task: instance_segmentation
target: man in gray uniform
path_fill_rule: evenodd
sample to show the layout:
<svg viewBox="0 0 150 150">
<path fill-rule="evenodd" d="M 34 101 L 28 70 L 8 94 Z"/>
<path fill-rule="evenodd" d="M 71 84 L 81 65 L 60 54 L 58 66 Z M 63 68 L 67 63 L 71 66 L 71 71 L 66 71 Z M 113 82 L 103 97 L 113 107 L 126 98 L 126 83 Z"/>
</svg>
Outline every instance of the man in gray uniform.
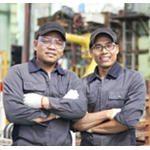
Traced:
<svg viewBox="0 0 150 150">
<path fill-rule="evenodd" d="M 92 74 L 88 75 L 82 79 L 84 85 L 84 89 L 88 99 L 88 113 L 80 120 L 73 126 L 81 132 L 81 145 L 92 146 L 115 146 L 119 145 L 122 146 L 131 145 L 135 145 L 136 138 L 135 135 L 135 128 L 138 123 L 143 111 L 146 98 L 146 93 L 145 82 L 141 74 L 133 70 L 130 70 L 121 66 L 116 60 L 119 52 L 119 47 L 117 37 L 115 33 L 111 30 L 106 28 L 100 28 L 91 33 L 90 44 L 90 53 L 93 58 L 97 64 L 97 66 Z M 112 109 L 112 115 L 107 111 Z"/>
<path fill-rule="evenodd" d="M 75 73 L 71 71 L 65 70 L 59 67 L 57 61 L 62 57 L 65 46 L 66 40 L 65 31 L 63 27 L 56 23 L 52 22 L 47 22 L 39 28 L 34 41 L 34 49 L 36 52 L 36 57 L 26 63 L 22 64 L 16 65 L 10 68 L 4 81 L 4 91 L 3 89 L 4 97 L 4 105 L 6 116 L 9 122 L 13 122 L 14 126 L 12 135 L 13 141 L 13 146 L 24 145 L 22 146 L 28 145 L 29 146 L 34 145 L 45 146 L 50 145 L 48 146 L 72 145 L 72 137 L 70 131 L 70 127 L 71 121 L 76 121 L 81 118 L 86 114 L 87 108 L 87 101 L 83 93 L 82 85 L 81 81 Z"/>
</svg>

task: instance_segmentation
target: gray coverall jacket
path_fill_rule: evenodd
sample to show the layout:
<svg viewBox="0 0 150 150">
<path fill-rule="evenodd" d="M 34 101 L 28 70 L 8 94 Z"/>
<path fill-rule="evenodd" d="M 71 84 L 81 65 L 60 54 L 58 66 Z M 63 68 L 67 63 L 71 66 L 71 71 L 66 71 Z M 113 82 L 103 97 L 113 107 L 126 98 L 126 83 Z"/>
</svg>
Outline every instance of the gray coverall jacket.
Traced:
<svg viewBox="0 0 150 150">
<path fill-rule="evenodd" d="M 42 145 L 46 146 L 48 145 L 53 146 L 58 145 L 56 146 L 63 145 L 72 145 L 72 137 L 70 131 L 70 127 L 71 121 L 76 121 L 85 115 L 87 110 L 87 101 L 84 95 L 81 81 L 75 73 L 71 71 L 64 70 L 57 64 L 55 68 L 52 72 L 50 76 L 38 65 L 36 59 L 34 58 L 27 63 L 16 65 L 10 68 L 4 81 L 4 89 L 3 91 L 4 105 L 6 116 L 9 122 L 13 122 L 14 126 L 12 135 L 13 141 L 13 145 L 37 145 L 42 146 Z M 49 98 L 52 108 L 48 110 L 44 109 L 37 109 L 31 108 L 25 105 L 23 101 L 23 95 L 28 93 L 35 93 L 46 96 Z M 37 123 L 32 121 L 32 119 L 40 117 L 45 118 L 52 112 L 60 117 L 60 118 L 45 122 L 41 123 Z M 72 89 L 78 91 L 79 95 L 79 99 L 73 99 L 63 98 L 66 93 Z"/>
<path fill-rule="evenodd" d="M 124 68 L 120 66 L 118 62 L 115 62 L 115 63 L 103 81 L 100 79 L 97 73 L 98 72 L 98 68 L 96 66 L 94 73 L 91 74 L 87 76 L 82 79 L 84 85 L 84 89 L 86 94 L 88 98 L 88 112 L 96 112 L 109 109 L 116 108 L 121 108 L 121 112 L 119 113 L 115 116 L 115 120 L 129 128 L 129 130 L 114 134 L 109 134 L 93 133 L 93 134 L 86 132 L 82 132 L 82 136 L 81 145 L 108 146 L 114 146 L 121 145 L 119 146 L 135 145 L 135 139 L 136 141 L 135 132 L 135 128 L 143 112 L 145 104 L 146 96 L 146 91 L 145 82 L 141 74 L 135 71 Z"/>
</svg>

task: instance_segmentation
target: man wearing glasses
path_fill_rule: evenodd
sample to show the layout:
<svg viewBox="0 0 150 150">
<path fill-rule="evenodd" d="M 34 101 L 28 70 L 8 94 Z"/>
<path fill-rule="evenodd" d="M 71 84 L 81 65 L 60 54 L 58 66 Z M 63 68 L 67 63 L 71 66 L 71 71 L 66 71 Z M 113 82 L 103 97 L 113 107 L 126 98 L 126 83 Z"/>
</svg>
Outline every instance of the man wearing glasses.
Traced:
<svg viewBox="0 0 150 150">
<path fill-rule="evenodd" d="M 60 146 L 62 145 L 67 146 L 72 145 L 72 138 L 70 130 L 71 122 L 76 121 L 83 117 L 86 113 L 87 109 L 87 101 L 84 95 L 81 81 L 75 73 L 71 71 L 65 70 L 59 67 L 58 61 L 63 54 L 65 47 L 66 40 L 65 31 L 63 27 L 58 24 L 54 22 L 47 22 L 41 26 L 37 32 L 34 42 L 34 49 L 37 55 L 33 59 L 26 63 L 17 65 L 10 68 L 5 79 L 4 84 L 4 105 L 6 116 L 9 122 L 13 122 L 14 126 L 12 134 L 13 142 L 14 146 Z"/>
<path fill-rule="evenodd" d="M 111 30 L 106 28 L 100 28 L 95 30 L 91 35 L 89 47 L 91 56 L 93 57 L 97 65 L 93 73 L 88 75 L 82 79 L 84 86 L 84 90 L 87 96 L 88 100 L 88 113 L 81 119 L 74 124 L 74 128 L 78 129 L 81 133 L 81 145 L 84 146 L 119 146 L 135 145 L 135 139 L 136 141 L 135 132 L 135 128 L 143 112 L 146 96 L 145 82 L 142 76 L 137 72 L 123 67 L 116 61 L 119 51 L 119 47 L 117 37 L 115 33 Z"/>
</svg>

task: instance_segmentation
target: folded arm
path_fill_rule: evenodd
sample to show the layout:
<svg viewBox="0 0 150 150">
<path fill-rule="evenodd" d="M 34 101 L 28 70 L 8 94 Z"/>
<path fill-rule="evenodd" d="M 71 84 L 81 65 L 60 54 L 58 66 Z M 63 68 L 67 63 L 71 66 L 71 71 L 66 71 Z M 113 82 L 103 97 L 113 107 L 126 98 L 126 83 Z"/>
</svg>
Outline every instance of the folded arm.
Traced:
<svg viewBox="0 0 150 150">
<path fill-rule="evenodd" d="M 82 118 L 75 123 L 73 127 L 78 130 L 81 131 L 85 131 L 91 128 L 96 125 L 97 125 L 106 120 L 110 118 L 111 114 L 112 113 L 108 111 L 110 110 L 106 111 L 108 110 L 104 111 L 102 111 L 94 113 L 88 113 Z"/>
<path fill-rule="evenodd" d="M 47 118 L 40 118 L 42 117 L 33 119 L 31 120 L 38 123 L 40 123 L 48 121 L 55 119 L 57 119 L 57 116 L 55 114 L 51 113 L 50 114 Z"/>
<path fill-rule="evenodd" d="M 41 109 L 32 108 L 24 104 L 23 99 L 23 91 L 22 89 L 23 85 L 22 77 L 21 77 L 19 69 L 15 66 L 10 69 L 9 70 L 6 77 L 4 81 L 3 87 L 3 100 L 5 112 L 7 118 L 9 122 L 12 122 L 18 124 L 31 125 L 35 124 L 34 119 L 37 118 L 46 118 L 50 115 L 49 114 L 45 114 Z"/>
<path fill-rule="evenodd" d="M 24 97 L 24 103 L 27 105 L 32 108 L 39 108 L 50 109 L 52 113 L 66 119 L 76 121 L 83 117 L 86 113 L 87 109 L 87 100 L 85 94 L 83 93 L 83 89 L 81 81 L 77 76 L 73 74 L 73 77 L 72 75 L 68 85 L 68 90 L 63 97 L 58 97 L 44 96 L 34 93 L 25 94 Z M 32 98 L 32 102 L 31 100 Z"/>
<path fill-rule="evenodd" d="M 129 129 L 127 126 L 125 126 L 117 121 L 113 119 L 114 120 L 109 120 L 109 121 L 95 126 L 93 127 L 92 128 L 92 132 L 97 133 L 112 134 L 122 132 Z"/>
<path fill-rule="evenodd" d="M 122 110 L 120 109 L 111 109 L 109 110 L 105 110 L 93 113 L 87 113 L 84 117 L 79 120 L 74 124 L 74 128 L 80 131 L 85 131 L 96 126 L 105 121 L 111 119 L 113 119 L 116 114 Z"/>
</svg>

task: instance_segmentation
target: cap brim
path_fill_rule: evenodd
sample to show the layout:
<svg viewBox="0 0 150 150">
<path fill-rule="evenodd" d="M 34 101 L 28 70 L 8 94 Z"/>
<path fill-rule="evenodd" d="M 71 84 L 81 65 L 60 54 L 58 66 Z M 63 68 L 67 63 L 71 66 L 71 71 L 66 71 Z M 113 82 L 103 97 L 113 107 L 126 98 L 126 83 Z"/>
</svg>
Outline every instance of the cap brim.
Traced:
<svg viewBox="0 0 150 150">
<path fill-rule="evenodd" d="M 47 28 L 47 29 L 40 31 L 37 36 L 42 35 L 43 35 L 49 32 L 56 31 L 60 33 L 65 41 L 66 41 L 66 38 L 63 32 L 57 28 Z"/>
<path fill-rule="evenodd" d="M 109 37 L 113 40 L 112 41 L 116 43 L 117 41 L 117 40 L 114 36 L 116 35 L 112 35 L 109 31 L 105 30 L 106 31 L 103 30 L 101 31 L 97 31 L 93 36 L 90 41 L 90 48 L 91 48 L 97 36 L 101 34 L 107 34 L 109 36 L 111 36 Z"/>
</svg>

